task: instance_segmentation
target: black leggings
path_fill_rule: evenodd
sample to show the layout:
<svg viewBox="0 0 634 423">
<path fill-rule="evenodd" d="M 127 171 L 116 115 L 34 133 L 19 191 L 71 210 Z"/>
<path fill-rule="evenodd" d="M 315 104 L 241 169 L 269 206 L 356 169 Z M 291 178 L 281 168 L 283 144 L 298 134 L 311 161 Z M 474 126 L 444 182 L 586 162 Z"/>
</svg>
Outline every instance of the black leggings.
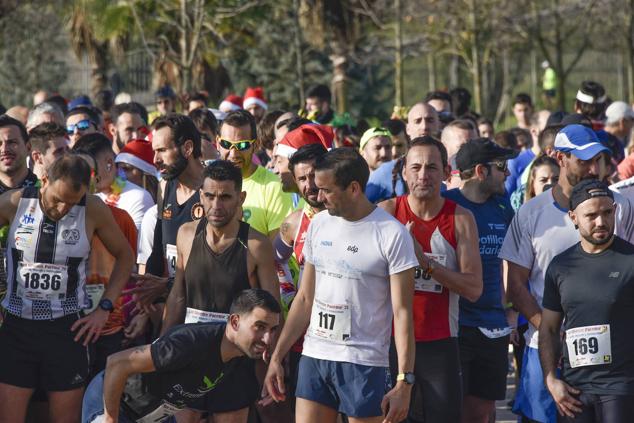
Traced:
<svg viewBox="0 0 634 423">
<path fill-rule="evenodd" d="M 581 413 L 572 418 L 566 417 L 563 422 L 570 423 L 628 423 L 634 421 L 634 395 L 604 395 L 586 394 L 582 393 L 578 398 L 583 404 Z"/>
</svg>

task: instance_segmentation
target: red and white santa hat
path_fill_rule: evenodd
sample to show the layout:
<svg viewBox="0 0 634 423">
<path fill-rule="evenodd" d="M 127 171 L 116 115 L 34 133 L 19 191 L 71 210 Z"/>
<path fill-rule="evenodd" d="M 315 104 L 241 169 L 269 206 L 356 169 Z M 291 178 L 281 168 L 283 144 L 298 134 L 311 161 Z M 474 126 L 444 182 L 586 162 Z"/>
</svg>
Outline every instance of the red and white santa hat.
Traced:
<svg viewBox="0 0 634 423">
<path fill-rule="evenodd" d="M 243 98 L 235 94 L 229 94 L 220 104 L 218 108 L 222 110 L 226 110 L 233 111 L 237 110 L 242 109 Z"/>
<path fill-rule="evenodd" d="M 327 150 L 331 149 L 333 144 L 334 134 L 332 127 L 318 124 L 304 124 L 286 134 L 276 147 L 275 154 L 284 157 L 290 158 L 300 147 L 311 144 L 322 144 Z"/>
<path fill-rule="evenodd" d="M 157 170 L 153 163 L 154 155 L 151 143 L 145 140 L 133 140 L 125 145 L 121 152 L 116 156 L 115 163 L 125 163 L 135 167 L 147 174 L 153 176 L 157 176 Z"/>
<path fill-rule="evenodd" d="M 248 108 L 251 105 L 256 104 L 266 110 L 268 109 L 268 105 L 264 98 L 264 92 L 262 87 L 248 87 L 245 92 L 244 96 L 243 105 L 242 105 L 244 109 Z"/>
</svg>

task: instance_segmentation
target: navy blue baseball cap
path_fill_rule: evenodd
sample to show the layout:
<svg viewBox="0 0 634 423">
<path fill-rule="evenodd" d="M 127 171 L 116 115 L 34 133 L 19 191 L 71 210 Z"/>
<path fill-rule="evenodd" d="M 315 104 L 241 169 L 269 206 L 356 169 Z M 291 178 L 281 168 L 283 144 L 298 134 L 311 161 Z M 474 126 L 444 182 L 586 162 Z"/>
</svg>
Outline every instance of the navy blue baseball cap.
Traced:
<svg viewBox="0 0 634 423">
<path fill-rule="evenodd" d="M 554 145 L 555 150 L 568 153 L 569 152 L 573 154 L 581 160 L 588 160 L 603 152 L 610 153 L 610 151 L 599 139 L 596 134 L 592 129 L 580 124 L 573 124 L 565 127 L 556 135 Z"/>
</svg>

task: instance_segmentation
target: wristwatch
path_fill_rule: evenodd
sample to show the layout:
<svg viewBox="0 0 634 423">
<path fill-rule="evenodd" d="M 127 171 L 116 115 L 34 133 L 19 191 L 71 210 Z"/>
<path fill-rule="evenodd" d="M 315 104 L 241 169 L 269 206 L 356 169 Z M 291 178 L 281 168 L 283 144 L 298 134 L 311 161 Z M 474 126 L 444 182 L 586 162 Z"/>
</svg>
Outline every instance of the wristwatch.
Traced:
<svg viewBox="0 0 634 423">
<path fill-rule="evenodd" d="M 406 384 L 410 385 L 413 385 L 415 381 L 415 377 L 414 373 L 409 372 L 407 373 L 402 373 L 398 374 L 396 380 L 399 381 L 403 380 Z"/>
<path fill-rule="evenodd" d="M 111 300 L 107 299 L 108 298 L 104 298 L 100 300 L 98 304 L 99 308 L 100 308 L 105 311 L 111 312 L 114 310 L 114 306 Z"/>
</svg>

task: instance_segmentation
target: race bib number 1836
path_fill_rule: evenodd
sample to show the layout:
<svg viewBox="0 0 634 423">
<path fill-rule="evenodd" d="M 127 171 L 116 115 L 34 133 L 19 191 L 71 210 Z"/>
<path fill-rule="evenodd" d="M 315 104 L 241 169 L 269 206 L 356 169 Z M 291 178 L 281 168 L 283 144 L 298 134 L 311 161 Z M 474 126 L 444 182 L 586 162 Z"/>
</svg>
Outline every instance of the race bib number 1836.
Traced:
<svg viewBox="0 0 634 423">
<path fill-rule="evenodd" d="M 18 264 L 17 274 L 18 286 L 18 294 L 24 298 L 30 300 L 43 300 L 48 301 L 65 299 L 67 287 L 67 266 L 44 263 L 27 263 L 20 261 Z"/>
</svg>

